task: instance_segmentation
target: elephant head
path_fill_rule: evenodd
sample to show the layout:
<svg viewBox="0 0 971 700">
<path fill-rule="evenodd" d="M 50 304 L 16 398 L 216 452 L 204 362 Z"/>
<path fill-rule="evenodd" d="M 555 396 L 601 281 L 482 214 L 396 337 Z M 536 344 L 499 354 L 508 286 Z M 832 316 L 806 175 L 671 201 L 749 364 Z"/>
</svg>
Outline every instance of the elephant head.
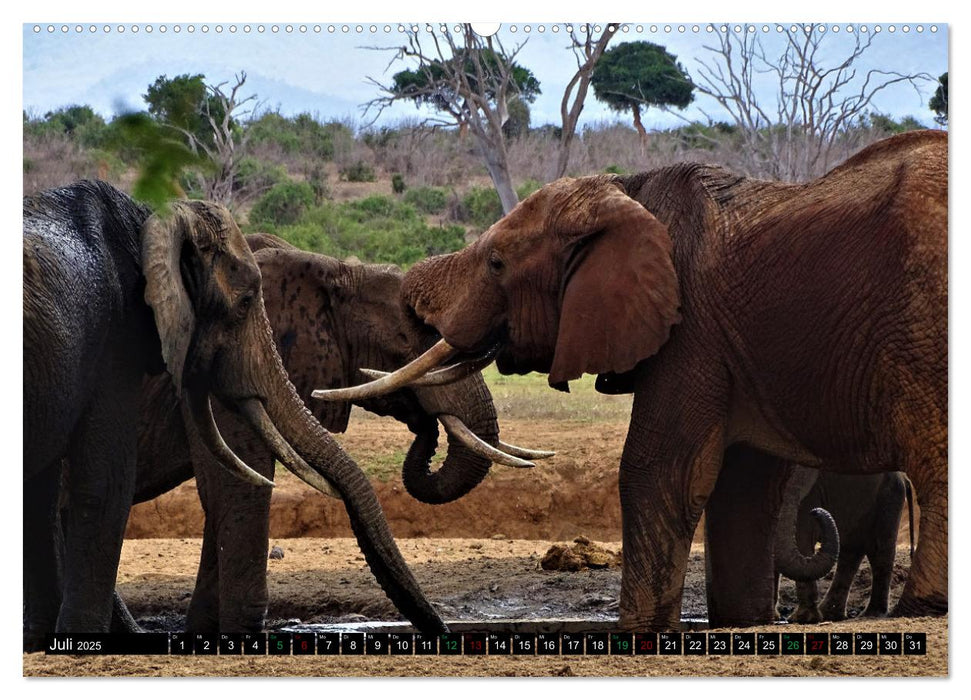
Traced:
<svg viewBox="0 0 971 700">
<path fill-rule="evenodd" d="M 260 234 L 247 237 L 263 275 L 265 304 L 274 329 L 274 337 L 290 377 L 301 396 L 308 397 L 315 386 L 348 387 L 367 379 L 362 367 L 376 371 L 391 370 L 410 361 L 435 342 L 437 335 L 414 318 L 399 300 L 403 275 L 397 267 L 389 265 L 348 264 L 326 256 L 301 251 L 274 237 Z M 406 424 L 416 436 L 402 467 L 403 482 L 410 495 L 423 502 L 435 504 L 450 502 L 466 494 L 486 476 L 493 461 L 513 466 L 532 466 L 520 457 L 540 458 L 553 453 L 527 451 L 501 443 L 492 397 L 480 373 L 473 367 L 447 384 L 430 383 L 378 396 L 353 397 L 354 404 L 379 415 L 389 415 Z M 345 431 L 352 402 L 311 402 L 314 416 L 331 432 Z M 448 434 L 448 453 L 439 470 L 431 471 L 430 462 L 437 448 L 439 420 Z"/>
<path fill-rule="evenodd" d="M 498 345 L 497 365 L 502 373 L 548 372 L 550 385 L 561 389 L 585 372 L 606 375 L 625 373 L 666 343 L 671 326 L 679 321 L 678 281 L 672 261 L 672 243 L 665 226 L 626 193 L 613 176 L 593 176 L 575 179 L 565 178 L 551 183 L 530 196 L 471 245 L 458 253 L 434 257 L 415 265 L 404 277 L 403 300 L 423 322 L 434 327 L 443 338 L 434 355 L 401 370 L 397 380 L 405 384 L 446 359 L 468 357 Z"/>
<path fill-rule="evenodd" d="M 186 426 L 224 467 L 257 483 L 271 483 L 245 465 L 224 442 L 213 419 L 209 397 L 213 396 L 247 423 L 282 464 L 312 486 L 327 493 L 332 484 L 346 504 L 353 528 L 373 573 L 400 610 L 423 630 L 441 630 L 446 627 L 421 593 L 395 545 L 366 477 L 304 406 L 287 375 L 274 343 L 263 300 L 261 272 L 245 239 L 226 209 L 208 202 L 176 202 L 167 216 L 151 216 L 142 229 L 142 254 L 146 301 L 153 308 L 164 362 L 183 401 Z"/>
</svg>

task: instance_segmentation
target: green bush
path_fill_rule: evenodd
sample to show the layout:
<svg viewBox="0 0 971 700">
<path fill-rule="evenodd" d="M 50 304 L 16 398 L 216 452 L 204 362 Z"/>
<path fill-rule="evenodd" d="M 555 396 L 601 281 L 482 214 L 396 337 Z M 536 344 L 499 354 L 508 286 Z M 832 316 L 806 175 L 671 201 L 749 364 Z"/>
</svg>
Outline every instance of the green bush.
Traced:
<svg viewBox="0 0 971 700">
<path fill-rule="evenodd" d="M 359 160 L 352 164 L 342 167 L 339 172 L 342 179 L 351 182 L 374 182 L 376 178 L 374 167 L 362 160 Z"/>
<path fill-rule="evenodd" d="M 347 127 L 336 122 L 322 123 L 306 112 L 291 118 L 275 112 L 268 112 L 252 122 L 249 126 L 249 139 L 252 144 L 274 144 L 287 154 L 295 154 L 326 161 L 333 160 L 336 153 L 345 147 L 348 139 L 353 139 L 353 135 Z"/>
<path fill-rule="evenodd" d="M 709 124 L 703 124 L 696 121 L 669 132 L 680 141 L 685 147 L 690 148 L 709 150 L 714 150 L 719 144 L 728 142 L 729 138 L 737 134 L 737 127 L 726 122 L 716 122 Z"/>
<path fill-rule="evenodd" d="M 242 158 L 238 164 L 233 186 L 234 191 L 240 191 L 246 189 L 257 191 L 270 188 L 287 180 L 287 174 L 283 167 L 252 157 L 248 156 Z"/>
<path fill-rule="evenodd" d="M 622 175 L 628 173 L 625 169 L 618 165 L 612 164 L 604 168 L 603 172 L 609 174 L 613 174 Z"/>
<path fill-rule="evenodd" d="M 898 122 L 889 116 L 873 112 L 861 120 L 861 125 L 865 127 L 867 124 L 874 129 L 889 134 L 896 134 L 911 130 L 928 128 L 911 116 L 905 117 Z"/>
<path fill-rule="evenodd" d="M 92 108 L 86 105 L 71 105 L 47 112 L 41 119 L 33 119 L 24 114 L 24 134 L 40 137 L 50 134 L 60 134 L 65 135 L 81 146 L 91 148 L 99 148 L 104 146 L 106 138 L 106 124 L 101 116 L 94 112 Z"/>
<path fill-rule="evenodd" d="M 314 194 L 314 203 L 319 206 L 324 200 L 329 198 L 331 194 L 326 171 L 322 165 L 314 164 L 308 170 L 306 174 L 307 181 L 311 188 Z"/>
<path fill-rule="evenodd" d="M 403 193 L 406 189 L 406 185 L 403 176 L 399 173 L 394 173 L 392 176 L 392 190 L 395 194 L 399 194 Z"/>
<path fill-rule="evenodd" d="M 314 193 L 310 185 L 305 182 L 283 182 L 276 185 L 268 192 L 259 199 L 251 211 L 249 217 L 250 222 L 257 225 L 291 224 L 296 222 L 308 207 L 314 205 Z"/>
<path fill-rule="evenodd" d="M 309 208 L 292 224 L 259 224 L 266 230 L 282 237 L 300 248 L 341 258 L 353 255 L 366 262 L 387 262 L 406 267 L 428 256 L 457 251 L 463 247 L 465 231 L 461 226 L 428 226 L 415 207 L 387 196 L 376 195 L 362 199 L 340 203 L 325 202 L 321 205 Z M 251 213 L 251 226 L 256 223 Z"/>
<path fill-rule="evenodd" d="M 502 217 L 503 211 L 498 194 L 493 187 L 471 187 L 462 199 L 462 212 L 464 216 L 462 220 L 467 221 L 479 228 L 486 229 Z"/>
<path fill-rule="evenodd" d="M 521 184 L 516 190 L 518 198 L 521 201 L 542 187 L 543 183 L 533 179 L 528 179 Z"/>
<path fill-rule="evenodd" d="M 382 127 L 376 131 L 372 130 L 365 131 L 361 136 L 361 140 L 369 147 L 373 149 L 378 149 L 385 148 L 393 144 L 398 140 L 400 133 L 398 129 L 387 127 Z"/>
<path fill-rule="evenodd" d="M 441 214 L 445 209 L 448 202 L 448 194 L 444 188 L 424 186 L 410 189 L 406 192 L 403 198 L 404 202 L 414 207 L 420 212 L 424 214 Z"/>
</svg>

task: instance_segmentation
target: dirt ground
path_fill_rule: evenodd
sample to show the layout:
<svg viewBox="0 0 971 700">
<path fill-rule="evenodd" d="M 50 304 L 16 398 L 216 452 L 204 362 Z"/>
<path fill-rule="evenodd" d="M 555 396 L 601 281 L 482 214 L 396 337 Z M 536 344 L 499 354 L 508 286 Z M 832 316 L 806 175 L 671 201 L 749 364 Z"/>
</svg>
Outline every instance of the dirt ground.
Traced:
<svg viewBox="0 0 971 700">
<path fill-rule="evenodd" d="M 422 506 L 404 492 L 399 478 L 372 479 L 403 553 L 423 589 L 447 621 L 518 619 L 567 619 L 608 620 L 616 618 L 621 570 L 608 555 L 606 568 L 547 572 L 540 562 L 551 546 L 585 536 L 611 553 L 620 551 L 620 517 L 617 499 L 617 471 L 626 422 L 504 421 L 504 440 L 537 448 L 555 445 L 558 455 L 529 471 L 496 467 L 484 483 L 463 500 L 444 506 Z M 928 655 L 893 657 L 504 657 L 65 657 L 24 654 L 25 676 L 722 676 L 947 676 L 948 619 L 851 619 L 846 622 L 786 627 L 786 631 L 882 631 L 927 633 Z M 268 560 L 269 592 L 268 631 L 294 625 L 402 619 L 375 582 L 351 534 L 341 503 L 317 495 L 279 469 L 274 495 L 270 546 L 281 548 L 284 558 Z M 118 578 L 118 588 L 144 630 L 182 631 L 198 562 L 203 517 L 192 482 L 152 502 L 137 506 L 130 521 Z M 391 421 L 355 421 L 340 442 L 361 462 L 408 447 L 409 433 Z M 703 545 L 695 542 L 685 586 L 683 617 L 706 618 Z M 907 522 L 901 528 L 890 604 L 900 595 L 909 564 Z M 851 617 L 866 607 L 870 571 L 864 563 L 850 597 Z M 795 605 L 793 583 L 783 582 L 780 606 L 786 613 Z"/>
</svg>

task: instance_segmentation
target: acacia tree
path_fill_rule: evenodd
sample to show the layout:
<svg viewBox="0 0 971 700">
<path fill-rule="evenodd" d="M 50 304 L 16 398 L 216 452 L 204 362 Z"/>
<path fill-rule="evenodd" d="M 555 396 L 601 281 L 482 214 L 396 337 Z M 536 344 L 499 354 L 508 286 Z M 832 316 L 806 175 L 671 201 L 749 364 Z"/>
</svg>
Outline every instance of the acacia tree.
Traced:
<svg viewBox="0 0 971 700">
<path fill-rule="evenodd" d="M 640 137 L 642 150 L 646 150 L 647 134 L 641 120 L 641 107 L 686 107 L 693 101 L 693 86 L 685 71 L 674 56 L 663 47 L 649 42 L 639 41 L 624 43 L 605 51 L 593 71 L 591 82 L 595 96 L 613 110 L 632 113 L 634 125 Z"/>
<path fill-rule="evenodd" d="M 948 121 L 948 73 L 946 72 L 938 78 L 938 86 L 928 104 L 929 108 L 936 113 L 935 122 L 941 126 L 946 126 Z"/>
<path fill-rule="evenodd" d="M 238 179 L 239 166 L 250 134 L 244 121 L 255 109 L 243 109 L 244 105 L 255 102 L 256 94 L 241 98 L 239 93 L 246 80 L 246 72 L 234 75 L 235 83 L 227 89 L 228 81 L 217 84 L 206 83 L 203 75 L 183 75 L 170 80 L 163 76 L 157 79 L 144 97 L 149 106 L 149 111 L 160 123 L 182 135 L 192 153 L 204 157 L 212 163 L 213 168 L 191 172 L 206 198 L 223 204 L 230 208 L 255 194 L 240 189 Z"/>
<path fill-rule="evenodd" d="M 407 46 L 397 47 L 395 60 L 417 61 L 416 67 L 394 74 L 391 85 L 384 85 L 372 78 L 368 79 L 385 94 L 365 104 L 365 112 L 375 108 L 378 117 L 383 109 L 399 100 L 410 100 L 417 106 L 429 106 L 444 116 L 423 120 L 423 126 L 456 126 L 469 129 L 498 194 L 504 212 L 508 213 L 518 201 L 509 170 L 505 135 L 502 128 L 509 118 L 509 104 L 515 97 L 530 104 L 540 92 L 539 82 L 529 70 L 514 62 L 522 43 L 508 52 L 497 36 L 482 37 L 473 31 L 470 24 L 461 24 L 454 33 L 442 26 L 438 32 L 410 33 Z"/>
<path fill-rule="evenodd" d="M 899 83 L 909 83 L 919 94 L 918 85 L 931 78 L 926 74 L 907 74 L 873 68 L 862 69 L 860 60 L 875 39 L 874 33 L 853 32 L 842 52 L 834 34 L 821 25 L 777 26 L 782 46 L 769 51 L 758 27 L 743 24 L 735 30 L 724 25 L 716 29 L 717 45 L 704 47 L 712 56 L 706 61 L 700 59 L 694 82 L 699 92 L 712 98 L 731 114 L 743 139 L 742 155 L 748 160 L 742 165 L 753 175 L 795 181 L 819 176 L 847 155 L 846 148 L 858 145 L 845 142 L 854 131 L 853 127 L 865 119 L 875 97 L 886 88 Z M 762 83 L 766 78 L 775 82 L 774 101 L 767 99 Z"/>
<path fill-rule="evenodd" d="M 608 23 L 599 36 L 595 36 L 594 25 L 586 24 L 581 26 L 582 39 L 578 36 L 573 26 L 569 28 L 571 43 L 570 48 L 576 60 L 577 70 L 565 88 L 560 108 L 562 125 L 561 130 L 559 154 L 554 178 L 559 178 L 565 175 L 567 171 L 572 144 L 575 137 L 577 124 L 582 111 L 593 73 L 611 38 L 616 34 L 619 26 L 615 23 Z"/>
</svg>

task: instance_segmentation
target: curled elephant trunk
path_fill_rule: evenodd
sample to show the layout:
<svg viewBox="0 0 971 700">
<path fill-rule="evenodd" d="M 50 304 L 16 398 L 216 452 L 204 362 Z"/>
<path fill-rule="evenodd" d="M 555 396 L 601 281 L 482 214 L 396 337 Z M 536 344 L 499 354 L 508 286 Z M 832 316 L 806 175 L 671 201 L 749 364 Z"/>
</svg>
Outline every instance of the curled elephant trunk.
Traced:
<svg viewBox="0 0 971 700">
<path fill-rule="evenodd" d="M 835 522 L 830 514 L 822 508 L 815 508 L 810 512 L 819 527 L 821 547 L 818 551 L 808 556 L 800 551 L 796 541 L 796 534 L 800 504 L 812 488 L 818 476 L 818 471 L 794 465 L 786 490 L 782 506 L 778 518 L 775 540 L 775 561 L 777 570 L 789 579 L 801 582 L 815 581 L 823 577 L 832 569 L 839 556 L 839 536 Z"/>
<path fill-rule="evenodd" d="M 436 421 L 432 419 L 419 429 L 405 460 L 402 471 L 403 483 L 409 494 L 423 503 L 438 505 L 453 501 L 467 494 L 479 484 L 489 472 L 491 461 L 473 452 L 450 437 L 447 456 L 441 467 L 436 471 L 431 471 L 430 462 L 436 451 L 439 433 Z"/>
<path fill-rule="evenodd" d="M 425 415 L 416 432 L 416 437 L 405 460 L 402 471 L 403 482 L 408 493 L 421 502 L 432 504 L 448 503 L 467 494 L 483 480 L 491 467 L 492 460 L 474 451 L 461 441 L 449 434 L 446 458 L 438 470 L 433 472 L 430 464 L 437 447 L 438 435 L 437 420 L 444 415 L 457 416 L 456 421 L 468 425 L 467 430 L 491 445 L 498 442 L 498 422 L 492 397 L 481 375 L 477 373 L 450 387 L 431 387 L 414 390 Z"/>
<path fill-rule="evenodd" d="M 481 374 L 476 372 L 450 385 L 432 384 L 414 387 L 414 392 L 425 414 L 417 428 L 413 428 L 416 437 L 406 457 L 402 471 L 403 482 L 408 493 L 421 502 L 432 504 L 448 503 L 467 494 L 484 479 L 493 463 L 516 467 L 533 467 L 531 460 L 553 456 L 552 452 L 527 450 L 502 443 L 499 439 L 499 427 L 492 396 Z M 431 471 L 431 460 L 436 451 L 439 432 L 436 420 L 441 422 L 447 433 L 448 449 L 444 462 L 437 471 Z"/>
</svg>

